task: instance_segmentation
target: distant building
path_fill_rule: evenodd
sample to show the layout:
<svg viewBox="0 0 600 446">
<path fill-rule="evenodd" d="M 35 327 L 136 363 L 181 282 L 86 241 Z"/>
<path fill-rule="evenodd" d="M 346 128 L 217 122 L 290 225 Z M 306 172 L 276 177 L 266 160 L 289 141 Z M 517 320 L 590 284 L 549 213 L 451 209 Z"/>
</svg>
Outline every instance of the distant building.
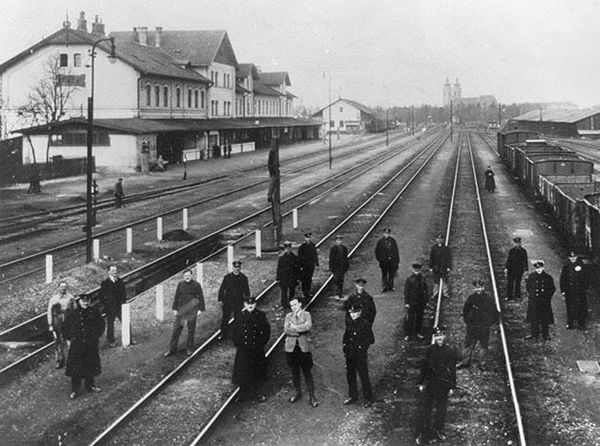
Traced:
<svg viewBox="0 0 600 446">
<path fill-rule="evenodd" d="M 592 138 L 600 138 L 600 109 L 567 110 L 563 109 L 548 109 L 544 110 L 540 109 L 523 114 L 512 119 L 512 121 L 522 123 L 539 128 L 539 133 L 544 133 L 559 136 L 565 136 L 574 137 L 578 136 Z"/>
<path fill-rule="evenodd" d="M 356 133 L 366 131 L 371 122 L 375 119 L 376 113 L 366 106 L 355 101 L 342 98 L 340 98 L 317 111 L 312 117 L 320 120 L 325 121 L 324 132 Z"/>
<path fill-rule="evenodd" d="M 451 101 L 454 106 L 462 105 L 467 106 L 479 105 L 483 108 L 487 108 L 490 106 L 495 106 L 497 103 L 496 98 L 492 95 L 484 95 L 476 97 L 462 97 L 462 89 L 458 78 L 456 78 L 455 83 L 451 84 L 447 77 L 443 87 L 443 105 L 449 108 Z"/>
</svg>

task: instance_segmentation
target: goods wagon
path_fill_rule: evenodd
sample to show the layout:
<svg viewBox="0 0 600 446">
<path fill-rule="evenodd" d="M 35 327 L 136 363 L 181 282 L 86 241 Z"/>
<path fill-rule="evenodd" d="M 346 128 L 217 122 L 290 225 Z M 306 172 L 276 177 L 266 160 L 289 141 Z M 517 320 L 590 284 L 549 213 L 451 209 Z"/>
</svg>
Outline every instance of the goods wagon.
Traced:
<svg viewBox="0 0 600 446">
<path fill-rule="evenodd" d="M 591 179 L 594 166 L 592 162 L 584 159 L 575 154 L 569 153 L 563 153 L 559 154 L 531 154 L 525 157 L 525 163 L 522 170 L 519 173 L 519 178 L 528 191 L 534 196 L 540 196 L 538 189 L 540 175 L 564 175 L 587 176 Z"/>
<path fill-rule="evenodd" d="M 501 159 L 506 163 L 507 154 L 505 150 L 506 146 L 510 146 L 515 144 L 524 143 L 528 140 L 534 140 L 539 138 L 538 134 L 534 132 L 519 130 L 512 130 L 510 131 L 501 131 L 497 133 L 497 142 L 498 152 Z"/>
</svg>

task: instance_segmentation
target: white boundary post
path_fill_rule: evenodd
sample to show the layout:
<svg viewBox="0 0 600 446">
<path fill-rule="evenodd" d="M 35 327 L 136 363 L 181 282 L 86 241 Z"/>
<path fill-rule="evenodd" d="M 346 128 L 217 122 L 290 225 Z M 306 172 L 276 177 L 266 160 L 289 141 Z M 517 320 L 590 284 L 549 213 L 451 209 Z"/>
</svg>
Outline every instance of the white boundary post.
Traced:
<svg viewBox="0 0 600 446">
<path fill-rule="evenodd" d="M 255 232 L 255 252 L 256 258 L 260 259 L 262 255 L 261 236 L 261 231 L 262 230 L 258 229 Z"/>
<path fill-rule="evenodd" d="M 53 279 L 53 256 L 49 254 L 45 256 L 45 274 L 46 272 L 45 281 L 47 283 L 51 283 Z"/>
<path fill-rule="evenodd" d="M 98 239 L 93 239 L 93 259 L 95 260 L 99 260 L 100 258 L 100 240 Z"/>
<path fill-rule="evenodd" d="M 196 273 L 197 281 L 202 287 L 203 285 L 203 264 L 202 262 L 198 262 L 196 265 Z"/>
<path fill-rule="evenodd" d="M 234 246 L 232 245 L 228 245 L 227 250 L 227 263 L 228 271 L 231 272 L 233 271 L 233 267 L 232 264 L 234 257 Z"/>
<path fill-rule="evenodd" d="M 133 250 L 133 239 L 132 228 L 126 228 L 126 252 L 127 254 L 131 254 Z"/>
<path fill-rule="evenodd" d="M 293 229 L 297 229 L 298 225 L 298 209 L 296 208 L 294 208 L 292 214 L 293 225 Z"/>
<path fill-rule="evenodd" d="M 184 231 L 189 229 L 188 221 L 188 208 L 184 208 L 183 211 L 183 224 L 182 228 Z"/>
<path fill-rule="evenodd" d="M 156 318 L 160 321 L 164 321 L 164 288 L 163 284 L 159 284 L 155 286 L 156 290 Z"/>
<path fill-rule="evenodd" d="M 122 339 L 122 345 L 125 347 L 130 345 L 131 341 L 131 311 L 129 302 L 121 305 L 122 317 L 121 321 L 122 321 L 121 329 Z"/>
<path fill-rule="evenodd" d="M 162 241 L 163 237 L 163 221 L 162 217 L 158 217 L 157 220 L 157 239 L 158 241 Z"/>
</svg>

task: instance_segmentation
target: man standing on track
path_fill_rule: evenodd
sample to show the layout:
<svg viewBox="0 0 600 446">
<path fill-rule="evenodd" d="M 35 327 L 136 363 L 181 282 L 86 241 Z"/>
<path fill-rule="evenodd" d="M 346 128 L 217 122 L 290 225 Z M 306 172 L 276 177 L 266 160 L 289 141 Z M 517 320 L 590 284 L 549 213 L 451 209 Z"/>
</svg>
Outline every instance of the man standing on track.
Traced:
<svg viewBox="0 0 600 446">
<path fill-rule="evenodd" d="M 307 231 L 304 235 L 304 241 L 300 246 L 298 250 L 298 260 L 300 268 L 300 277 L 303 295 L 305 304 L 310 301 L 311 295 L 312 280 L 315 269 L 319 267 L 319 259 L 316 246 L 311 239 L 312 233 Z"/>
<path fill-rule="evenodd" d="M 571 251 L 568 257 L 569 261 L 563 266 L 560 277 L 560 290 L 565 299 L 567 314 L 567 329 L 577 328 L 581 330 L 585 329 L 587 313 L 587 302 L 586 291 L 589 285 L 589 279 L 584 265 L 575 252 Z M 576 321 L 578 326 L 574 327 Z"/>
<path fill-rule="evenodd" d="M 69 312 L 75 309 L 76 306 L 74 296 L 68 292 L 68 284 L 62 280 L 59 284 L 59 291 L 50 298 L 48 303 L 47 316 L 49 329 L 53 334 L 55 342 L 55 356 L 57 369 L 64 367 L 65 363 L 65 355 L 64 353 L 66 341 L 63 334 L 63 326 L 66 317 Z"/>
<path fill-rule="evenodd" d="M 116 347 L 114 331 L 114 325 L 115 319 L 121 320 L 121 305 L 126 303 L 126 295 L 125 286 L 123 280 L 117 276 L 117 265 L 110 265 L 108 272 L 109 277 L 101 283 L 99 299 L 103 307 L 103 310 L 106 314 L 107 336 L 107 341 L 110 347 Z M 136 344 L 132 339 L 131 344 Z"/>
<path fill-rule="evenodd" d="M 442 278 L 442 292 L 444 297 L 449 297 L 448 290 L 448 276 L 452 266 L 450 248 L 444 244 L 444 237 L 441 233 L 436 236 L 436 244 L 431 248 L 430 257 L 430 267 L 433 273 L 432 278 L 434 282 L 433 289 L 433 295 L 436 296 L 439 291 L 439 282 Z"/>
<path fill-rule="evenodd" d="M 390 291 L 395 291 L 394 282 L 394 277 L 398 269 L 399 261 L 399 256 L 397 244 L 395 240 L 391 235 L 391 229 L 387 228 L 383 230 L 384 236 L 377 242 L 375 252 L 376 259 L 378 260 L 382 275 L 382 279 L 381 292 Z"/>
<path fill-rule="evenodd" d="M 523 273 L 528 270 L 528 261 L 527 252 L 521 245 L 521 237 L 516 237 L 513 239 L 515 246 L 509 250 L 508 257 L 505 266 L 505 270 L 507 279 L 506 292 L 506 296 L 505 300 L 509 301 L 513 299 L 520 299 L 521 295 L 521 280 Z"/>
<path fill-rule="evenodd" d="M 352 292 L 345 300 L 344 308 L 346 312 L 346 322 L 350 322 L 350 309 L 355 306 L 360 305 L 361 307 L 361 318 L 369 322 L 372 327 L 376 314 L 376 306 L 373 297 L 364 289 L 367 282 L 364 278 L 357 278 L 355 281 L 356 291 Z"/>
<path fill-rule="evenodd" d="M 549 331 L 549 325 L 554 323 L 553 311 L 551 304 L 552 297 L 556 289 L 552 277 L 544 271 L 544 260 L 537 260 L 532 262 L 535 270 L 527 279 L 527 290 L 529 296 L 526 321 L 530 322 L 530 335 L 525 338 L 528 339 L 537 340 L 541 332 L 544 340 L 550 340 Z"/>
<path fill-rule="evenodd" d="M 218 292 L 218 300 L 222 305 L 222 309 L 221 332 L 218 339 L 226 338 L 229 331 L 229 320 L 232 316 L 237 318 L 243 307 L 244 299 L 250 296 L 250 291 L 247 277 L 241 271 L 242 262 L 239 260 L 232 261 L 233 271 L 225 275 Z"/>
<path fill-rule="evenodd" d="M 276 279 L 279 283 L 281 296 L 281 306 L 285 311 L 290 309 L 289 301 L 295 296 L 295 290 L 299 276 L 299 264 L 297 256 L 292 251 L 292 246 L 291 242 L 287 241 L 284 244 L 284 250 L 282 254 L 280 254 L 277 265 L 277 270 Z"/>
<path fill-rule="evenodd" d="M 412 274 L 406 279 L 404 289 L 404 295 L 406 316 L 405 323 L 405 340 L 411 340 L 416 336 L 420 339 L 424 338 L 421 332 L 424 311 L 427 304 L 428 297 L 428 292 L 426 280 L 421 274 L 422 265 L 415 262 L 412 266 Z"/>
<path fill-rule="evenodd" d="M 115 193 L 114 191 L 115 199 L 115 208 L 121 208 L 122 206 L 122 201 L 125 195 L 124 193 L 123 186 L 123 179 L 121 178 L 120 177 L 115 185 Z"/>
<path fill-rule="evenodd" d="M 343 292 L 344 276 L 349 268 L 348 250 L 342 243 L 343 235 L 335 235 L 335 245 L 332 246 L 329 253 L 329 269 L 333 275 L 333 283 L 334 293 L 333 297 L 338 299 L 343 298 Z"/>
</svg>

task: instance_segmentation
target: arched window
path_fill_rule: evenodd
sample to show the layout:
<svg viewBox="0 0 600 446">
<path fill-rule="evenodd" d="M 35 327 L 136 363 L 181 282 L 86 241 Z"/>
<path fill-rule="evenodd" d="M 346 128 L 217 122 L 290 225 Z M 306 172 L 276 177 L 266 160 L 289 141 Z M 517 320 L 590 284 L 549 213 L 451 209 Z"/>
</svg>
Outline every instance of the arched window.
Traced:
<svg viewBox="0 0 600 446">
<path fill-rule="evenodd" d="M 163 89 L 163 105 L 164 107 L 168 107 L 169 105 L 169 88 L 168 86 L 164 86 Z"/>
<path fill-rule="evenodd" d="M 181 89 L 182 88 L 178 87 L 176 89 L 176 107 L 179 108 L 181 107 Z"/>
<path fill-rule="evenodd" d="M 199 94 L 198 90 L 194 90 L 194 108 L 196 108 L 196 110 L 199 106 Z"/>
<path fill-rule="evenodd" d="M 201 108 L 205 109 L 205 91 L 203 90 L 201 90 Z"/>
<path fill-rule="evenodd" d="M 155 105 L 156 107 L 160 106 L 160 88 L 157 84 L 155 87 Z"/>
<path fill-rule="evenodd" d="M 145 89 L 146 99 L 146 106 L 151 107 L 151 85 L 149 84 L 147 84 Z"/>
<path fill-rule="evenodd" d="M 190 87 L 188 90 L 188 108 L 192 109 L 192 91 Z"/>
</svg>

